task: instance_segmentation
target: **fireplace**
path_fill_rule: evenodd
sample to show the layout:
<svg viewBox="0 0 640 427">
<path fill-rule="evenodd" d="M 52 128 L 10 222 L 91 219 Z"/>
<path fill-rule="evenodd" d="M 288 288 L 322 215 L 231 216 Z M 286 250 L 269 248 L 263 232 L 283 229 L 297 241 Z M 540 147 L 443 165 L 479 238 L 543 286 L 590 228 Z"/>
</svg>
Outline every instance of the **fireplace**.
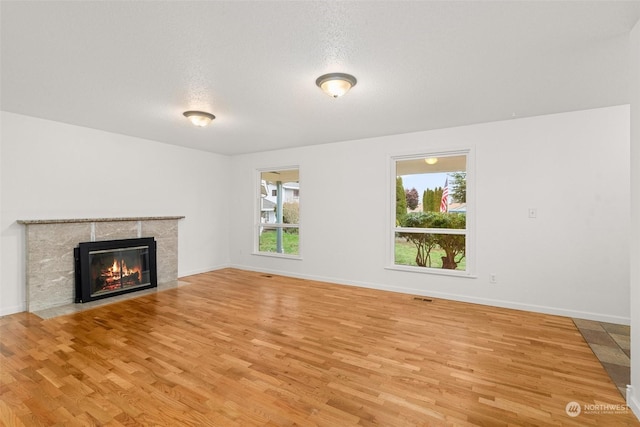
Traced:
<svg viewBox="0 0 640 427">
<path fill-rule="evenodd" d="M 156 254 L 156 242 L 154 237 L 146 238 L 127 239 L 79 243 L 78 247 L 74 249 L 76 286 L 75 303 L 81 303 L 114 296 L 130 292 L 157 287 Z"/>
</svg>

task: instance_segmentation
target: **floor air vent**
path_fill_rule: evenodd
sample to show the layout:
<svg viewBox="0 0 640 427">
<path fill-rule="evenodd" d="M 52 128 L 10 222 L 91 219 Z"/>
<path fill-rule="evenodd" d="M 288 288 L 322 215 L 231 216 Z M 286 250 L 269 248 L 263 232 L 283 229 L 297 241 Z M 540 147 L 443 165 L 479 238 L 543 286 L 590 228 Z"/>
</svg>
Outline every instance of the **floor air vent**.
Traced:
<svg viewBox="0 0 640 427">
<path fill-rule="evenodd" d="M 420 297 L 415 297 L 412 299 L 425 302 L 432 302 L 434 301 L 430 298 Z"/>
</svg>

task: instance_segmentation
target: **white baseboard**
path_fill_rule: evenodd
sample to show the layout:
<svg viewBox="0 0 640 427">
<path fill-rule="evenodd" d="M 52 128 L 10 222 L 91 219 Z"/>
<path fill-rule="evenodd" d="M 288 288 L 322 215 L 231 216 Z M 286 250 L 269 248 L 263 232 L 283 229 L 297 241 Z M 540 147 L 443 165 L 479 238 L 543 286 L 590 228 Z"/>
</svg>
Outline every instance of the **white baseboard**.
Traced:
<svg viewBox="0 0 640 427">
<path fill-rule="evenodd" d="M 293 273 L 289 271 L 282 271 L 275 269 L 263 269 L 250 266 L 231 264 L 222 264 L 205 268 L 179 272 L 179 278 L 226 268 L 235 268 L 243 270 L 260 272 L 338 284 L 409 294 L 434 297 L 451 300 L 528 311 L 597 321 L 617 324 L 630 325 L 630 319 L 624 317 L 588 312 L 564 309 L 555 307 L 541 306 L 500 300 L 490 299 L 438 292 L 425 291 L 381 284 L 357 281 L 348 281 L 334 277 L 315 275 Z M 0 316 L 8 315 L 26 311 L 26 303 L 19 305 L 0 308 Z"/>
<path fill-rule="evenodd" d="M 640 402 L 635 392 L 636 388 L 630 385 L 627 385 L 626 394 L 626 401 L 627 405 L 638 419 L 640 420 Z"/>
<path fill-rule="evenodd" d="M 311 280 L 320 281 L 343 285 L 356 286 L 387 291 L 439 298 L 456 301 L 520 310 L 596 321 L 603 322 L 626 325 L 630 325 L 630 318 L 626 317 L 552 307 L 478 297 L 431 291 L 420 290 L 383 284 L 357 281 L 347 281 L 333 277 L 293 273 L 289 271 L 280 271 L 276 269 L 263 269 L 252 266 L 247 266 L 232 264 L 227 267 L 250 271 L 254 271 Z"/>
<path fill-rule="evenodd" d="M 206 268 L 192 270 L 186 271 L 179 271 L 178 275 L 178 279 L 198 274 L 214 271 L 225 268 L 228 268 L 233 267 L 229 264 L 220 264 L 222 265 L 208 267 Z"/>
<path fill-rule="evenodd" d="M 24 304 L 14 306 L 4 307 L 0 308 L 0 316 L 4 316 L 26 311 L 26 302 L 22 303 Z"/>
</svg>

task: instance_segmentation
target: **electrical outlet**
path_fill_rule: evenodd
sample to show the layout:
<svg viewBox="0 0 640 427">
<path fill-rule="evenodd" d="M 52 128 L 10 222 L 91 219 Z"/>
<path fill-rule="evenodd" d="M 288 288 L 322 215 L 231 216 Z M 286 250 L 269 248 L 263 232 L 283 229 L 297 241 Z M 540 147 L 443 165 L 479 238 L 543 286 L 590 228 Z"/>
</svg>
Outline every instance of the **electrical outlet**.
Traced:
<svg viewBox="0 0 640 427">
<path fill-rule="evenodd" d="M 490 276 L 490 283 L 495 284 L 497 283 L 496 276 L 496 274 L 495 273 L 491 273 Z"/>
</svg>

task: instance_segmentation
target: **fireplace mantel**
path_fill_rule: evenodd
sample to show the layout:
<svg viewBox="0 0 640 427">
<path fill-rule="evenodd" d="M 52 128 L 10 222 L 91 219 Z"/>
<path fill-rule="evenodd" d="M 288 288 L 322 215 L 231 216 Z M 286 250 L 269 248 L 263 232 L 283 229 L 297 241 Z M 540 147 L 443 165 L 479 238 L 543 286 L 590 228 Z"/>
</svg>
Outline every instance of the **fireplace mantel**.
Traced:
<svg viewBox="0 0 640 427">
<path fill-rule="evenodd" d="M 105 218 L 90 218 L 68 219 L 56 219 L 22 220 L 17 220 L 18 224 L 26 225 L 39 224 L 51 224 L 74 223 L 108 222 L 131 221 L 141 221 L 164 220 L 177 220 L 184 219 L 184 216 L 151 216 L 147 217 L 127 217 Z"/>
<path fill-rule="evenodd" d="M 25 226 L 26 294 L 27 311 L 32 312 L 69 304 L 74 301 L 75 285 L 74 249 L 81 242 L 87 242 L 146 237 L 155 237 L 157 244 L 157 280 L 159 285 L 178 280 L 178 222 L 185 216 L 146 216 L 139 217 L 56 219 L 23 219 L 16 222 Z"/>
</svg>

